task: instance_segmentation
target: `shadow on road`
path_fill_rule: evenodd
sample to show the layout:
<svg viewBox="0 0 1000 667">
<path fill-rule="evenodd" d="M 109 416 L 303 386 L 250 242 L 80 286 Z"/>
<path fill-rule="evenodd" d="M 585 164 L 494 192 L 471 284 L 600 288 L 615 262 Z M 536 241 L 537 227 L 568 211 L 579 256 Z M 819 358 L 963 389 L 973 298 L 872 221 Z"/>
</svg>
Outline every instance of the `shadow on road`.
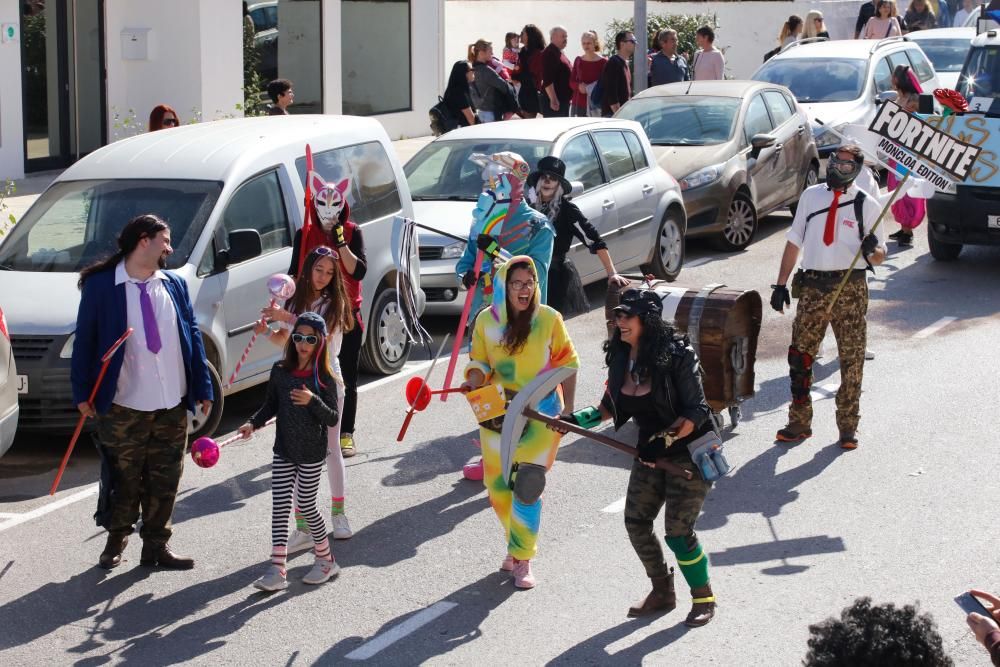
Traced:
<svg viewBox="0 0 1000 667">
<path fill-rule="evenodd" d="M 603 665 L 607 664 L 630 665 L 640 665 L 648 654 L 662 649 L 671 644 L 687 632 L 688 628 L 683 624 L 684 612 L 674 609 L 673 619 L 676 623 L 658 632 L 654 633 L 625 649 L 611 653 L 609 647 L 655 622 L 661 621 L 666 617 L 658 616 L 627 620 L 575 645 L 546 664 L 550 666 L 563 665 Z"/>
</svg>

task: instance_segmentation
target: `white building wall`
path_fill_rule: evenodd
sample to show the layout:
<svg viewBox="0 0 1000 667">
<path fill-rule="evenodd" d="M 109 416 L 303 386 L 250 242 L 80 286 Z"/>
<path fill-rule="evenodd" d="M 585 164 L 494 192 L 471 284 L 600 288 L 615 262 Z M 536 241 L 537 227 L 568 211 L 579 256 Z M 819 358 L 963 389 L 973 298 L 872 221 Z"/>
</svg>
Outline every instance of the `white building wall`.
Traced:
<svg viewBox="0 0 1000 667">
<path fill-rule="evenodd" d="M 236 108 L 243 103 L 242 5 L 238 0 L 200 0 L 199 5 L 199 33 L 201 82 L 199 107 L 203 114 L 203 120 L 209 120 L 233 116 L 242 116 L 242 112 Z"/>
<path fill-rule="evenodd" d="M 4 82 L 0 88 L 0 182 L 6 179 L 18 179 L 24 176 L 24 151 L 23 134 L 21 62 L 20 53 L 21 45 L 19 40 L 15 42 L 0 43 L 0 82 Z M 19 23 L 19 0 L 0 0 L 0 23 Z"/>
</svg>

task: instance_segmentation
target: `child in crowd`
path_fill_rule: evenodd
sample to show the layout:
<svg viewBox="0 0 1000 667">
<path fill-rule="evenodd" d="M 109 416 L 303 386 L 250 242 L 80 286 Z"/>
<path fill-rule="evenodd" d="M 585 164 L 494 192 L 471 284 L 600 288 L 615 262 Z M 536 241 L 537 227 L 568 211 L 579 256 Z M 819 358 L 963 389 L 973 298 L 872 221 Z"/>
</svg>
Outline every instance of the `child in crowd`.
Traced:
<svg viewBox="0 0 1000 667">
<path fill-rule="evenodd" d="M 502 52 L 502 64 L 508 71 L 512 70 L 516 67 L 518 56 L 520 49 L 520 35 L 509 31 L 505 36 L 504 48 Z"/>
</svg>

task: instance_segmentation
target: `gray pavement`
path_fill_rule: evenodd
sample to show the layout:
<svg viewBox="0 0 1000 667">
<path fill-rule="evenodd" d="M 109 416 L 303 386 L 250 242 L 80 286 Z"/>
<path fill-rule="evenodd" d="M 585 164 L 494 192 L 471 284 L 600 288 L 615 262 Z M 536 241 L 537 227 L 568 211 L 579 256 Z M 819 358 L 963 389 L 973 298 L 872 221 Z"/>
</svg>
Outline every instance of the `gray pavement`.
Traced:
<svg viewBox="0 0 1000 667">
<path fill-rule="evenodd" d="M 518 592 L 498 569 L 505 544 L 481 485 L 461 480 L 460 467 L 476 456 L 473 419 L 463 400 L 436 402 L 415 417 L 405 443 L 394 442 L 404 411 L 404 374 L 388 380 L 366 379 L 359 402 L 358 455 L 348 461 L 348 511 L 356 536 L 333 547 L 343 570 L 336 580 L 314 589 L 296 581 L 310 569 L 308 555 L 291 560 L 289 590 L 268 596 L 250 588 L 269 555 L 269 431 L 262 431 L 251 444 L 224 449 L 220 464 L 209 470 L 189 465 L 182 480 L 173 547 L 199 561 L 191 573 L 150 572 L 138 566 L 138 542 L 128 545 L 127 562 L 109 575 L 94 567 L 105 538 L 92 522 L 96 456 L 82 444 L 55 499 L 44 497 L 65 441 L 21 440 L 0 463 L 0 659 L 4 665 L 69 664 L 347 664 L 362 659 L 385 665 L 435 664 L 616 665 L 646 664 L 797 665 L 805 654 L 809 625 L 837 613 L 861 594 L 902 604 L 915 602 L 934 615 L 948 652 L 959 666 L 989 664 L 952 598 L 972 586 L 1000 589 L 995 506 L 1000 505 L 996 435 L 1000 325 L 995 287 L 1000 279 L 1000 249 L 968 248 L 954 265 L 932 261 L 922 232 L 914 248 L 893 254 L 873 280 L 868 344 L 877 357 L 866 364 L 859 450 L 846 453 L 837 448 L 833 398 L 839 376 L 832 336 L 817 367 L 815 437 L 798 446 L 775 446 L 772 435 L 784 422 L 788 394 L 785 357 L 792 319 L 766 310 L 756 368 L 758 391 L 743 407 L 744 420 L 726 441 L 733 472 L 711 491 L 697 530 L 711 557 L 719 616 L 706 628 L 688 631 L 682 623 L 690 598 L 681 583 L 678 610 L 650 621 L 629 620 L 624 613 L 648 585 L 625 534 L 621 510 L 630 460 L 593 442 L 565 437 L 546 490 L 539 553 L 533 564 L 540 585 L 534 591 Z M 760 239 L 745 252 L 726 256 L 693 242 L 679 284 L 695 287 L 715 281 L 769 295 L 789 218 L 785 212 L 763 220 Z M 582 360 L 578 405 L 602 393 L 603 294 L 591 288 L 593 311 L 567 322 Z M 221 434 L 229 434 L 256 408 L 263 392 L 253 389 L 228 401 Z M 428 321 L 438 339 L 455 324 L 446 318 Z M 440 386 L 445 368 L 437 367 L 430 384 Z"/>
</svg>

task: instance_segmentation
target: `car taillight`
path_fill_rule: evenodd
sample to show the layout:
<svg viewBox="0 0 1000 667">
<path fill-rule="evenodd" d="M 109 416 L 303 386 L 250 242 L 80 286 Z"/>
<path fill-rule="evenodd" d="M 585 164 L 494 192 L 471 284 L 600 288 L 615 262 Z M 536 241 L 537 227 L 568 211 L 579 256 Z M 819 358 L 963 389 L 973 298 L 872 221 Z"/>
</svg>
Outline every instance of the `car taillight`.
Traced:
<svg viewBox="0 0 1000 667">
<path fill-rule="evenodd" d="M 9 342 L 10 338 L 5 317 L 3 310 L 0 307 L 0 332 Z"/>
</svg>

